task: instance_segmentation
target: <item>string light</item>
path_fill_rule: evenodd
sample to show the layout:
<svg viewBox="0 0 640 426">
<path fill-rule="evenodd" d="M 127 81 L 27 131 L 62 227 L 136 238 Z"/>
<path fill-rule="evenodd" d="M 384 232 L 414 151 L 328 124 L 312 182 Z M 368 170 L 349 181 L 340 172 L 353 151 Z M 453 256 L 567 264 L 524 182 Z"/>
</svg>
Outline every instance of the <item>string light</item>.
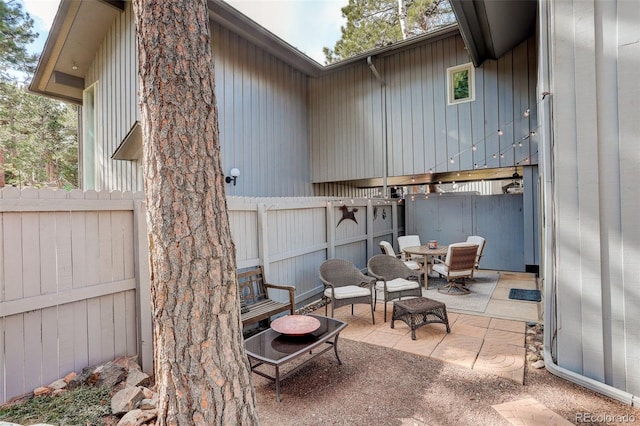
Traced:
<svg viewBox="0 0 640 426">
<path fill-rule="evenodd" d="M 510 145 L 505 148 L 500 149 L 495 153 L 491 155 L 496 159 L 498 154 L 504 159 L 504 153 L 509 149 L 523 146 L 522 140 L 523 141 L 535 135 L 538 127 L 529 131 L 526 135 L 515 141 Z M 449 158 L 449 163 L 455 164 L 454 157 L 458 157 L 468 151 L 477 151 L 478 145 L 480 143 L 486 143 L 493 135 L 487 135 L 487 136 Z M 526 109 L 523 113 L 523 117 L 530 117 L 531 109 Z M 504 132 L 502 128 L 497 130 L 498 136 L 503 136 Z M 508 127 L 517 121 L 515 119 L 505 124 Z M 430 167 L 428 174 L 434 174 L 434 167 Z M 476 161 L 474 164 L 474 170 L 480 167 Z M 434 166 L 437 170 L 443 163 L 439 163 Z M 415 182 L 415 177 L 412 177 L 412 182 Z M 483 167 L 488 168 L 486 162 Z"/>
</svg>

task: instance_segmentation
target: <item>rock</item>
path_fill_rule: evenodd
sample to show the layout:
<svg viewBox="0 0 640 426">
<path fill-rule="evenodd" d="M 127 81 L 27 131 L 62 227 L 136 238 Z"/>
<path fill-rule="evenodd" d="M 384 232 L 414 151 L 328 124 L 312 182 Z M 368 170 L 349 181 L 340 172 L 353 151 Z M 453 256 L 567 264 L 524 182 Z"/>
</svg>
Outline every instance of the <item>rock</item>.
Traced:
<svg viewBox="0 0 640 426">
<path fill-rule="evenodd" d="M 539 360 L 539 357 L 537 355 L 533 354 L 527 354 L 526 359 L 530 362 L 534 362 Z"/>
<path fill-rule="evenodd" d="M 137 387 L 128 387 L 118 392 L 112 397 L 111 404 L 111 410 L 114 415 L 120 415 L 137 408 L 138 403 L 144 398 L 142 391 Z"/>
<path fill-rule="evenodd" d="M 533 368 L 540 369 L 545 367 L 545 364 L 543 360 L 539 360 L 535 362 L 532 365 Z"/>
<path fill-rule="evenodd" d="M 534 335 L 538 332 L 534 329 L 529 328 L 529 329 L 526 330 L 526 334 L 529 335 Z"/>
<path fill-rule="evenodd" d="M 94 386 L 100 386 L 113 387 L 127 378 L 127 369 L 119 365 L 113 363 L 109 363 L 98 367 L 95 371 L 97 378 Z"/>
<path fill-rule="evenodd" d="M 73 372 L 68 373 L 63 379 L 66 383 L 68 383 L 74 379 L 77 375 L 76 373 L 72 371 Z"/>
<path fill-rule="evenodd" d="M 57 390 L 52 390 L 54 391 L 50 394 L 55 397 L 59 396 L 68 391 L 65 389 L 55 389 Z"/>
<path fill-rule="evenodd" d="M 68 383 L 68 389 L 72 390 L 82 385 L 93 385 L 97 380 L 97 376 L 95 372 L 96 366 L 89 366 L 82 369 L 81 373 L 72 378 Z"/>
<path fill-rule="evenodd" d="M 135 409 L 125 414 L 122 418 L 117 424 L 117 426 L 139 426 L 149 421 L 157 416 L 157 410 L 145 410 Z"/>
<path fill-rule="evenodd" d="M 64 379 L 60 379 L 51 383 L 48 387 L 52 389 L 52 390 L 56 390 L 63 389 L 67 387 L 67 383 Z"/>
<path fill-rule="evenodd" d="M 128 369 L 128 374 L 126 379 L 126 383 L 131 386 L 145 386 L 149 385 L 150 381 L 150 376 L 139 369 Z"/>
<path fill-rule="evenodd" d="M 140 401 L 139 408 L 143 410 L 148 410 L 155 409 L 157 408 L 158 400 L 156 399 L 148 399 L 144 398 L 141 402 Z"/>
<path fill-rule="evenodd" d="M 52 389 L 51 389 L 47 387 L 37 387 L 33 392 L 34 396 L 36 397 L 46 395 L 52 392 Z"/>
<path fill-rule="evenodd" d="M 141 370 L 141 368 L 137 362 L 137 360 L 136 362 L 137 356 L 133 356 L 129 357 L 120 357 L 112 361 L 111 360 L 111 364 L 119 365 L 129 371 L 134 369 Z"/>
<path fill-rule="evenodd" d="M 145 399 L 149 399 L 156 398 L 157 400 L 157 394 L 148 388 L 146 387 L 141 387 L 141 389 L 144 395 Z"/>
</svg>

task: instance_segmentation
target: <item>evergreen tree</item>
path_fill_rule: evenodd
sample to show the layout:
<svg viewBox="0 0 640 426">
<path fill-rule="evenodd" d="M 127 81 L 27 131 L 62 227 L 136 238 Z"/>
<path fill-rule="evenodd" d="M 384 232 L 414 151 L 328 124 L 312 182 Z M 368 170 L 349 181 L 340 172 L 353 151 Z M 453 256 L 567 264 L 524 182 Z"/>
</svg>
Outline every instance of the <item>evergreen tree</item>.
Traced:
<svg viewBox="0 0 640 426">
<path fill-rule="evenodd" d="M 395 42 L 428 32 L 440 26 L 446 25 L 454 22 L 454 17 L 448 0 L 349 0 L 349 4 L 342 8 L 342 14 L 347 20 L 346 26 L 341 27 L 342 37 L 336 43 L 333 49 L 327 47 L 323 48 L 327 63 L 333 63 L 373 49 L 385 46 Z"/>
<path fill-rule="evenodd" d="M 38 37 L 37 33 L 33 32 L 33 20 L 27 13 L 22 10 L 22 5 L 15 0 L 0 0 L 0 79 L 5 81 L 10 79 L 8 72 L 10 70 L 20 71 L 33 74 L 37 60 L 37 55 L 31 54 L 27 51 L 27 46 L 31 43 Z"/>
<path fill-rule="evenodd" d="M 235 250 L 228 217 L 220 150 L 216 97 L 207 0 L 182 0 L 162 1 L 134 0 L 141 117 L 144 143 L 143 162 L 150 254 L 152 308 L 154 321 L 155 375 L 159 399 L 156 425 L 258 425 L 255 390 L 252 385 L 250 367 L 244 351 L 236 270 Z"/>
<path fill-rule="evenodd" d="M 78 186 L 77 158 L 77 114 L 76 107 L 27 92 L 25 88 L 9 82 L 0 82 L 0 150 L 4 155 L 4 169 L 6 185 L 41 187 L 48 185 L 70 189 Z"/>
</svg>

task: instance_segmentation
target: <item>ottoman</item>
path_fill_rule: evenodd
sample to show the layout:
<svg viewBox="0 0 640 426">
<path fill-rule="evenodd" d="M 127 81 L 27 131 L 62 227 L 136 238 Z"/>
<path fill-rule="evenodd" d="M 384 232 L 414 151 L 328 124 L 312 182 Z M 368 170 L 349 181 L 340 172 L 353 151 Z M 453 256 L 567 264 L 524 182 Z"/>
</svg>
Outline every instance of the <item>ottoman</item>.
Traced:
<svg viewBox="0 0 640 426">
<path fill-rule="evenodd" d="M 445 304 L 434 300 L 423 297 L 418 297 L 413 299 L 401 300 L 394 302 L 392 317 L 390 327 L 394 329 L 394 321 L 399 320 L 403 321 L 410 327 L 412 340 L 416 340 L 415 330 L 420 327 L 432 323 L 440 323 L 445 324 L 447 333 L 451 333 Z"/>
</svg>

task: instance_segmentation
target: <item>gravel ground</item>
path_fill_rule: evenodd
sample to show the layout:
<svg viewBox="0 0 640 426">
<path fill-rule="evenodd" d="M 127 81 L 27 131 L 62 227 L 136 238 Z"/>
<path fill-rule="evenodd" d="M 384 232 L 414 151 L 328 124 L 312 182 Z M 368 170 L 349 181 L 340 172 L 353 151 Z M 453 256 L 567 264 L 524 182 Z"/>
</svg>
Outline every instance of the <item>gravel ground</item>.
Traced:
<svg viewBox="0 0 640 426">
<path fill-rule="evenodd" d="M 399 351 L 345 339 L 340 339 L 339 352 L 343 365 L 339 366 L 331 351 L 315 359 L 281 383 L 282 403 L 275 402 L 275 384 L 254 374 L 253 381 L 257 394 L 259 415 L 262 425 L 430 425 L 508 425 L 509 423 L 493 409 L 492 405 L 524 399 L 533 398 L 573 424 L 618 424 L 614 423 L 580 423 L 576 416 L 583 412 L 598 415 L 635 416 L 635 422 L 640 423 L 640 410 L 607 398 L 553 375 L 544 369 L 526 368 L 524 386 L 501 378 Z"/>
</svg>

